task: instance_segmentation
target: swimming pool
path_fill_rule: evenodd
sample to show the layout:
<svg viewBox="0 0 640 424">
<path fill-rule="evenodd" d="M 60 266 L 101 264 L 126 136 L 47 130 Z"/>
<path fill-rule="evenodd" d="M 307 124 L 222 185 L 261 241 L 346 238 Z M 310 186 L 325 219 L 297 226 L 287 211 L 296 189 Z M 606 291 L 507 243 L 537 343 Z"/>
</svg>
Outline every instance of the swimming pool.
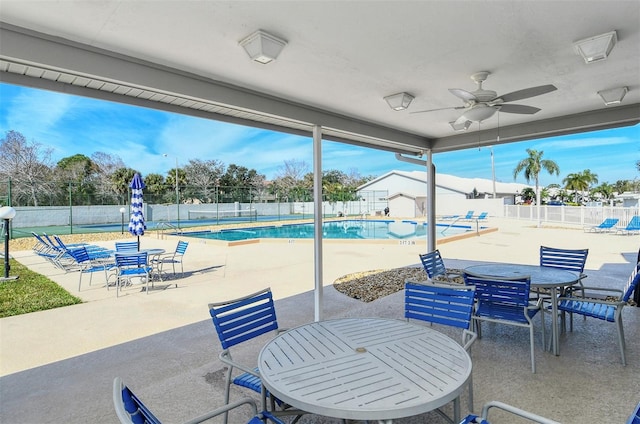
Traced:
<svg viewBox="0 0 640 424">
<path fill-rule="evenodd" d="M 422 238 L 426 237 L 426 224 L 413 221 L 373 220 L 340 220 L 340 221 L 323 222 L 323 238 L 328 239 L 367 240 L 402 240 Z M 312 222 L 303 224 L 286 224 L 275 226 L 252 227 L 211 231 L 183 232 L 182 236 L 213 240 L 236 241 L 265 238 L 276 239 L 314 239 L 314 226 Z M 465 233 L 472 231 L 472 226 L 466 225 L 436 224 L 436 237 L 442 237 Z"/>
</svg>

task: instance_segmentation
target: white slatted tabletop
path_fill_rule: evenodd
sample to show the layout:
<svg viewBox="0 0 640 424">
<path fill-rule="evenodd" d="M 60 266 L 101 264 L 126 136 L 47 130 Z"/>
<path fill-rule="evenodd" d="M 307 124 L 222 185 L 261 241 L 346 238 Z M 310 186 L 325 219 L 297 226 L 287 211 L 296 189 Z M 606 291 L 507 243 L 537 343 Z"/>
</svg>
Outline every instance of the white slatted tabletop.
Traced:
<svg viewBox="0 0 640 424">
<path fill-rule="evenodd" d="M 454 340 L 428 327 L 399 320 L 354 318 L 315 322 L 298 327 L 281 334 L 264 346 L 259 356 L 259 368 L 264 385 L 280 399 L 304 411 L 325 416 L 347 419 L 384 421 L 416 415 L 433 410 L 455 399 L 455 408 L 459 410 L 459 394 L 471 375 L 472 363 L 466 351 Z"/>
</svg>

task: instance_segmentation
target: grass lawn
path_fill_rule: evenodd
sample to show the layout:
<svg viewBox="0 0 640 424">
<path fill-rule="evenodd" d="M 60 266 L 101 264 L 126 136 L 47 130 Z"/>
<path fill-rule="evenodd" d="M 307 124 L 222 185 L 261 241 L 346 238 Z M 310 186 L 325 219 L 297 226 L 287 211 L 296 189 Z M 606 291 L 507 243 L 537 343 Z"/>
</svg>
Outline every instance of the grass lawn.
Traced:
<svg viewBox="0 0 640 424">
<path fill-rule="evenodd" d="M 12 280 L 0 282 L 0 318 L 55 308 L 65 306 L 82 303 L 81 299 L 72 295 L 56 283 L 44 276 L 30 270 L 15 260 L 10 259 L 10 276 L 18 276 L 18 280 Z M 2 276 L 4 276 L 4 267 L 2 270 Z"/>
</svg>

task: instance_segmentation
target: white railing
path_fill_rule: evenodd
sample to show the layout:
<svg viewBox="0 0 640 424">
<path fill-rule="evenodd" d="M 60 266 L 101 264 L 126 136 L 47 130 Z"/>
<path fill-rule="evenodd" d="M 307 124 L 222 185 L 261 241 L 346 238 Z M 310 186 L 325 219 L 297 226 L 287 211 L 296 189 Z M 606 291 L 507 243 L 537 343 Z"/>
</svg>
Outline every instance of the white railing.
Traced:
<svg viewBox="0 0 640 424">
<path fill-rule="evenodd" d="M 619 218 L 618 226 L 626 226 L 634 215 L 640 215 L 640 207 L 622 207 L 600 206 L 556 206 L 540 205 L 540 216 L 542 222 L 559 223 L 577 226 L 586 226 L 597 225 L 608 218 Z M 504 217 L 522 220 L 538 221 L 537 213 L 538 209 L 535 205 L 504 205 Z"/>
</svg>

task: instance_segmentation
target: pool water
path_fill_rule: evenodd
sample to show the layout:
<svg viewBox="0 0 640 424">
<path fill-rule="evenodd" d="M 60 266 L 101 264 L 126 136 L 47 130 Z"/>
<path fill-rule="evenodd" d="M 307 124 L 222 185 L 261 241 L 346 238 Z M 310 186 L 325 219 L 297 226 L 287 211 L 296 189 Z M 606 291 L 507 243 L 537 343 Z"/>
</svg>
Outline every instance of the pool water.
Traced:
<svg viewBox="0 0 640 424">
<path fill-rule="evenodd" d="M 398 222 L 390 220 L 343 220 L 339 221 L 323 222 L 323 238 L 327 239 L 368 240 L 401 240 L 422 238 L 426 237 L 426 224 L 409 221 Z M 187 232 L 180 234 L 184 236 L 213 240 L 236 241 L 264 238 L 289 239 L 314 239 L 314 226 L 312 222 L 303 224 L 287 224 L 275 226 L 267 226 L 209 231 Z M 449 236 L 468 232 L 472 230 L 471 226 L 442 224 L 436 224 L 436 231 L 437 237 Z"/>
</svg>

